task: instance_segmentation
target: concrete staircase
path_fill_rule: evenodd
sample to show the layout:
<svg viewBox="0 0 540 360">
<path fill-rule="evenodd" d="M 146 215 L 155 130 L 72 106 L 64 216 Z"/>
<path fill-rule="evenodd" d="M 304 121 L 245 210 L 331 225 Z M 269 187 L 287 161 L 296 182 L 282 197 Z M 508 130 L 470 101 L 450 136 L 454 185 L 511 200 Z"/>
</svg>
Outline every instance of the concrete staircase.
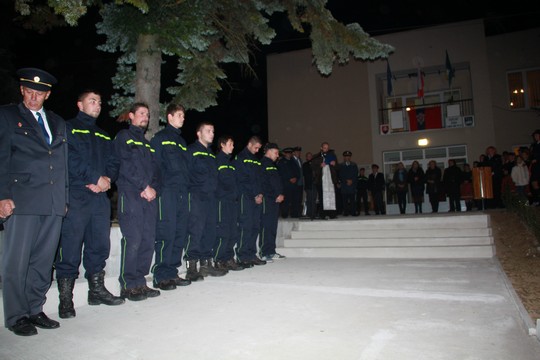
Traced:
<svg viewBox="0 0 540 360">
<path fill-rule="evenodd" d="M 440 213 L 421 216 L 416 215 L 374 216 L 369 217 L 339 218 L 335 220 L 280 220 L 278 252 L 289 257 L 354 258 L 492 258 L 495 254 L 489 215 L 481 213 L 476 214 L 466 213 Z"/>
</svg>

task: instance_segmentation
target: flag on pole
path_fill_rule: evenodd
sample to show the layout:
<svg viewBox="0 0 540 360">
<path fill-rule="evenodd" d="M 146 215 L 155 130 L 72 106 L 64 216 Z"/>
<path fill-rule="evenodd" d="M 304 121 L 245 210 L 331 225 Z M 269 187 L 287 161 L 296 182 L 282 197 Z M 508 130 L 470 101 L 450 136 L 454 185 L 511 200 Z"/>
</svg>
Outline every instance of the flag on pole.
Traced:
<svg viewBox="0 0 540 360">
<path fill-rule="evenodd" d="M 387 62 L 387 95 L 389 96 L 393 96 L 393 91 L 392 74 L 391 70 L 388 59 Z"/>
<path fill-rule="evenodd" d="M 421 67 L 418 67 L 417 74 L 417 97 L 423 99 L 424 97 L 424 75 L 420 68 Z"/>
<path fill-rule="evenodd" d="M 453 68 L 449 58 L 448 52 L 446 49 L 446 71 L 449 85 L 450 89 L 452 85 L 452 80 L 455 75 L 455 69 Z"/>
</svg>

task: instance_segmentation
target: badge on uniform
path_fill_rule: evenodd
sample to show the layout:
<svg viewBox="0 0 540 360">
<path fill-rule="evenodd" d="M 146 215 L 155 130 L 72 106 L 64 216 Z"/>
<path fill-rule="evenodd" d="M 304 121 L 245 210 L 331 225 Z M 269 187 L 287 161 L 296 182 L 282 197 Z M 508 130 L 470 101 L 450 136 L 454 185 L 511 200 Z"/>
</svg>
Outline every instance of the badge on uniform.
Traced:
<svg viewBox="0 0 540 360">
<path fill-rule="evenodd" d="M 18 124 L 19 129 L 21 126 L 22 128 L 22 124 L 20 121 Z"/>
</svg>

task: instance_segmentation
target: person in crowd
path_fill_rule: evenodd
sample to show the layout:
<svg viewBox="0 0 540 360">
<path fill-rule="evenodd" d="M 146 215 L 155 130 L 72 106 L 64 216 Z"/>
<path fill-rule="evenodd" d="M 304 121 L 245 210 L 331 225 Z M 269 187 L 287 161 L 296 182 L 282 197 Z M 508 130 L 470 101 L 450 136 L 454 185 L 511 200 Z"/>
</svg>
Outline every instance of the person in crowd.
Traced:
<svg viewBox="0 0 540 360">
<path fill-rule="evenodd" d="M 306 209 L 306 217 L 313 219 L 315 218 L 315 212 L 317 201 L 317 194 L 316 190 L 314 186 L 314 176 L 312 166 L 312 160 L 313 156 L 311 152 L 307 152 L 305 156 L 305 161 L 302 165 L 302 170 L 304 181 L 304 185 Z"/>
<path fill-rule="evenodd" d="M 303 208 L 303 197 L 305 182 L 303 175 L 301 155 L 302 153 L 302 148 L 299 146 L 295 146 L 293 149 L 293 154 L 292 159 L 295 164 L 297 168 L 298 179 L 296 183 L 296 187 L 294 189 L 292 202 L 291 207 L 291 218 L 298 218 L 302 216 Z"/>
<path fill-rule="evenodd" d="M 119 167 L 117 184 L 118 190 L 118 219 L 122 234 L 121 245 L 121 269 L 119 277 L 122 298 L 137 301 L 145 300 L 149 297 L 156 297 L 160 295 L 160 291 L 147 287 L 145 276 L 149 273 L 153 255 L 156 235 L 156 226 L 158 211 L 156 199 L 160 184 L 160 176 L 158 164 L 154 155 L 154 150 L 144 136 L 149 120 L 149 108 L 145 103 L 137 102 L 131 106 L 128 114 L 130 123 L 129 128 L 121 130 L 115 137 L 114 142 L 115 153 L 120 162 Z"/>
<path fill-rule="evenodd" d="M 282 180 L 283 185 L 284 199 L 280 206 L 281 210 L 281 217 L 285 219 L 297 214 L 294 212 L 299 210 L 294 208 L 295 194 L 298 188 L 297 182 L 300 180 L 301 172 L 293 158 L 293 147 L 287 147 L 282 150 L 283 156 L 278 162 L 277 166 L 279 170 L 279 174 Z"/>
<path fill-rule="evenodd" d="M 414 160 L 408 172 L 407 179 L 410 186 L 411 192 L 412 197 L 415 208 L 415 214 L 423 213 L 422 206 L 424 201 L 425 181 L 425 175 L 423 170 L 420 166 L 418 161 Z"/>
<path fill-rule="evenodd" d="M 257 155 L 262 145 L 261 139 L 256 136 L 252 136 L 243 150 L 238 153 L 233 162 L 236 171 L 239 190 L 239 212 L 238 221 L 240 234 L 236 249 L 236 257 L 240 264 L 245 268 L 250 268 L 256 265 L 265 265 L 266 261 L 262 260 L 257 257 L 257 239 L 259 232 L 263 198 L 261 182 L 262 178 L 261 163 Z"/>
<path fill-rule="evenodd" d="M 446 193 L 449 199 L 449 212 L 461 212 L 461 186 L 462 180 L 461 169 L 457 165 L 455 159 L 448 159 L 448 167 L 444 171 L 443 178 L 443 182 Z"/>
<path fill-rule="evenodd" d="M 54 329 L 60 326 L 59 322 L 51 319 L 43 312 L 47 292 L 51 283 L 53 264 L 60 237 L 62 221 L 66 213 L 68 198 L 68 190 L 67 155 L 68 147 L 65 121 L 53 112 L 44 108 L 44 103 L 51 96 L 53 86 L 57 81 L 55 77 L 46 71 L 35 68 L 24 68 L 17 71 L 23 101 L 17 105 L 7 105 L 0 107 L 0 216 L 3 220 L 4 234 L 2 257 L 2 279 L 4 326 L 15 334 L 21 336 L 37 335 L 37 327 L 45 329 Z"/>
<path fill-rule="evenodd" d="M 111 137 L 95 123 L 101 112 L 101 94 L 94 90 L 85 90 L 79 96 L 77 101 L 78 115 L 66 123 L 68 144 L 69 202 L 69 209 L 63 222 L 59 248 L 55 266 L 59 295 L 59 318 L 71 318 L 77 316 L 72 299 L 75 282 L 79 275 L 79 266 L 81 262 L 81 255 L 89 288 L 88 305 L 121 305 L 125 300 L 112 294 L 104 286 L 105 266 L 110 253 L 110 222 L 111 204 L 106 192 L 110 189 L 111 181 L 116 179 L 118 163 L 113 150 Z"/>
<path fill-rule="evenodd" d="M 376 163 L 371 165 L 372 172 L 368 178 L 368 188 L 371 194 L 373 200 L 374 206 L 374 210 L 376 215 L 385 215 L 386 213 L 385 206 L 383 198 L 386 185 L 385 181 L 384 174 L 379 172 L 379 167 Z"/>
<path fill-rule="evenodd" d="M 284 199 L 282 182 L 275 163 L 279 155 L 279 149 L 277 144 L 273 143 L 267 143 L 263 149 L 264 155 L 261 161 L 262 171 L 263 171 L 262 184 L 263 197 L 261 226 L 259 234 L 259 253 L 261 258 L 267 262 L 272 262 L 277 259 L 285 258 L 286 257 L 276 252 L 276 241 L 279 211 L 279 205 Z"/>
<path fill-rule="evenodd" d="M 222 270 L 240 271 L 245 268 L 237 263 L 235 259 L 234 248 L 239 235 L 238 230 L 238 198 L 239 194 L 238 185 L 236 179 L 236 170 L 231 161 L 231 155 L 234 149 L 234 141 L 232 137 L 228 135 L 221 135 L 218 140 L 218 152 L 216 156 L 216 163 L 218 171 L 218 179 L 216 192 L 217 210 L 216 244 L 214 252 L 215 267 Z"/>
<path fill-rule="evenodd" d="M 428 194 L 433 213 L 438 213 L 440 197 L 443 192 L 442 179 L 442 172 L 434 160 L 430 160 L 428 164 L 428 168 L 425 173 L 426 185 L 426 191 Z"/>
<path fill-rule="evenodd" d="M 370 207 L 368 199 L 368 178 L 365 174 L 365 168 L 363 167 L 359 169 L 359 173 L 357 181 L 357 213 L 360 214 L 362 209 L 363 209 L 366 216 L 370 215 L 369 210 Z"/>
<path fill-rule="evenodd" d="M 343 151 L 343 162 L 339 164 L 338 171 L 343 208 L 343 216 L 357 216 L 356 201 L 356 193 L 358 177 L 358 167 L 355 163 L 351 161 L 352 153 L 351 151 Z"/>
<path fill-rule="evenodd" d="M 528 190 L 530 181 L 530 175 L 529 170 L 522 158 L 522 157 L 518 156 L 516 160 L 516 165 L 512 168 L 511 173 L 511 178 L 515 186 L 515 192 L 524 198 L 527 198 L 528 194 Z"/>
<path fill-rule="evenodd" d="M 463 166 L 462 176 L 462 180 L 460 188 L 460 192 L 461 198 L 465 203 L 467 212 L 472 210 L 474 203 L 474 192 L 473 183 L 472 170 L 470 164 L 466 163 Z"/>
<path fill-rule="evenodd" d="M 530 163 L 528 164 L 526 159 L 521 155 L 525 164 L 529 165 L 530 165 L 530 180 L 529 189 L 531 194 L 530 199 L 530 203 L 536 205 L 540 205 L 540 129 L 536 129 L 532 134 L 533 140 L 526 154 L 530 154 Z"/>
<path fill-rule="evenodd" d="M 396 170 L 393 175 L 393 181 L 396 191 L 398 203 L 400 214 L 405 214 L 406 212 L 407 203 L 408 183 L 408 174 L 403 163 L 399 162 Z"/>
<path fill-rule="evenodd" d="M 152 147 L 155 151 L 155 157 L 160 170 L 162 182 L 157 200 L 159 205 L 159 214 L 156 227 L 155 252 L 155 260 L 152 270 L 154 287 L 163 290 L 174 290 L 178 286 L 188 286 L 192 281 L 178 277 L 178 269 L 182 263 L 182 257 L 187 235 L 188 203 L 188 175 L 186 154 L 187 146 L 181 130 L 185 121 L 185 110 L 183 105 L 172 103 L 167 106 L 166 113 L 167 125 L 153 136 L 150 142 Z"/>
<path fill-rule="evenodd" d="M 187 270 L 186 279 L 197 282 L 201 277 L 212 276 L 223 276 L 229 271 L 215 268 L 213 261 L 216 241 L 217 211 L 215 192 L 217 188 L 218 176 L 218 170 L 216 164 L 215 156 L 211 150 L 211 145 L 214 138 L 214 125 L 208 122 L 201 122 L 196 129 L 197 140 L 188 146 L 186 157 L 189 177 L 188 189 L 189 195 L 188 237 L 185 249 L 185 257 L 187 261 Z"/>
<path fill-rule="evenodd" d="M 328 218 L 333 219 L 337 217 L 336 191 L 336 187 L 338 180 L 336 168 L 337 162 L 337 158 L 333 150 L 331 150 L 328 142 L 323 142 L 319 152 L 312 158 L 312 167 L 314 174 L 314 183 L 316 187 L 319 201 L 319 207 L 317 211 L 320 218 L 324 219 Z"/>
<path fill-rule="evenodd" d="M 486 148 L 486 157 L 483 166 L 491 167 L 492 175 L 493 199 L 489 199 L 488 204 L 490 208 L 503 207 L 503 204 L 501 194 L 501 189 L 503 173 L 502 158 L 500 154 L 498 154 L 496 149 L 493 145 Z"/>
</svg>

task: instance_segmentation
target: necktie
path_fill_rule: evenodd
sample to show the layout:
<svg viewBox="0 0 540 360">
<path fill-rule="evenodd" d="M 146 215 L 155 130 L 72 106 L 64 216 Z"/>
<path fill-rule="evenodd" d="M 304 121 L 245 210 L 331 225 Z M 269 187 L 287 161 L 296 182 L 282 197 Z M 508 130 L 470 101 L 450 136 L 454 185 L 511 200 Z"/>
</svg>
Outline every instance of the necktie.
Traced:
<svg viewBox="0 0 540 360">
<path fill-rule="evenodd" d="M 42 130 L 44 136 L 47 143 L 50 144 L 50 138 L 45 126 L 44 121 L 40 112 L 36 112 L 38 124 L 39 124 Z"/>
</svg>

